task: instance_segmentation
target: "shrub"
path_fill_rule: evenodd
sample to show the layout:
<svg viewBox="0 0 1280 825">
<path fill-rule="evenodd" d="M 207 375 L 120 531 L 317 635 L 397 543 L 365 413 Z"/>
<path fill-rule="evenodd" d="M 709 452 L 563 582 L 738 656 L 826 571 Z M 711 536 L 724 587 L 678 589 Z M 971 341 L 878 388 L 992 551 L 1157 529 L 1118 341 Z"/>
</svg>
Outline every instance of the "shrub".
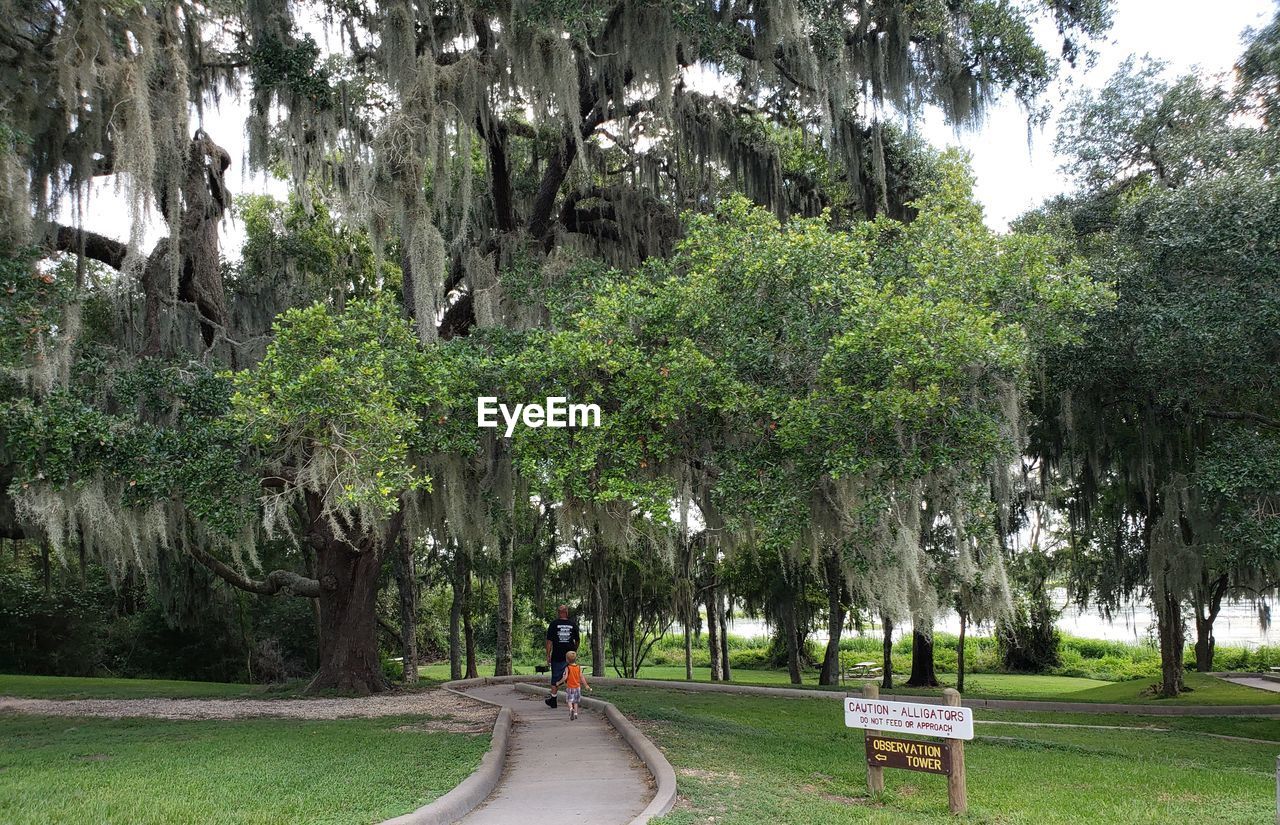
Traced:
<svg viewBox="0 0 1280 825">
<path fill-rule="evenodd" d="M 381 658 L 381 663 L 383 674 L 389 681 L 396 682 L 403 681 L 404 675 L 403 663 L 383 654 Z"/>
<path fill-rule="evenodd" d="M 1061 665 L 1060 647 L 1061 637 L 1055 626 L 1052 610 L 1046 598 L 1035 599 L 1020 597 L 1015 600 L 1013 612 L 997 624 L 996 631 L 1000 662 L 1006 670 L 1017 672 L 1046 673 Z"/>
<path fill-rule="evenodd" d="M 769 669 L 773 667 L 769 647 L 757 647 L 755 648 L 735 649 L 731 648 L 729 659 L 731 668 L 752 669 Z"/>
</svg>

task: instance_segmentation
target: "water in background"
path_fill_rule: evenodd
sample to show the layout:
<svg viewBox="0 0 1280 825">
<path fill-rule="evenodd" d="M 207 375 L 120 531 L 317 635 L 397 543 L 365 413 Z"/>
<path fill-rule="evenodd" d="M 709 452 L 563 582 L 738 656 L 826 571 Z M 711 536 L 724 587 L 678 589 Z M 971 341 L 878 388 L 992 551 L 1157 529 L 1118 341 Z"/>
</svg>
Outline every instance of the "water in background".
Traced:
<svg viewBox="0 0 1280 825">
<path fill-rule="evenodd" d="M 1144 600 L 1125 603 L 1107 620 L 1093 607 L 1082 610 L 1072 605 L 1067 606 L 1060 615 L 1057 626 L 1063 633 L 1079 637 L 1138 643 L 1154 638 L 1155 617 L 1149 602 Z M 1219 646 L 1241 646 L 1252 649 L 1262 645 L 1280 644 L 1280 630 L 1270 627 L 1264 630 L 1260 625 L 1257 609 L 1252 602 L 1224 603 L 1214 626 L 1214 636 Z M 740 616 L 729 622 L 729 633 L 746 637 L 770 636 L 771 629 L 765 621 Z M 957 614 L 949 611 L 938 618 L 933 628 L 937 631 L 955 634 L 960 630 Z M 1054 604 L 1060 606 L 1068 602 L 1065 590 L 1053 590 L 1051 596 Z M 1194 641 L 1194 619 L 1188 611 L 1186 615 L 1188 630 L 1188 646 Z M 970 627 L 968 632 L 978 635 L 990 635 L 991 627 Z M 820 629 L 811 637 L 824 643 L 828 637 L 825 629 Z M 909 626 L 894 628 L 895 640 L 909 630 Z M 1267 605 L 1274 606 L 1274 600 L 1268 600 Z M 865 632 L 879 632 L 870 628 Z"/>
</svg>

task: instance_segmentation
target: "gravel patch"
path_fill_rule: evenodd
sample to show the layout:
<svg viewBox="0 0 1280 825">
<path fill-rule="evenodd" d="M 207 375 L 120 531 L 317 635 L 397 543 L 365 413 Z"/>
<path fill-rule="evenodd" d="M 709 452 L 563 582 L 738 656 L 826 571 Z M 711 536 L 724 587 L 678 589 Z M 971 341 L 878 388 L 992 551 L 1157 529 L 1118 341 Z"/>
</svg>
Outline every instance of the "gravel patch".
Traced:
<svg viewBox="0 0 1280 825">
<path fill-rule="evenodd" d="M 425 716 L 453 720 L 466 729 L 492 725 L 497 713 L 496 709 L 441 690 L 431 690 L 398 695 L 385 695 L 355 698 L 275 699 L 88 699 L 60 700 L 0 697 L 0 712 L 21 713 L 42 715 L 103 717 L 115 718 L 142 717 L 179 720 L 241 719 L 265 717 L 325 720 L 344 718 L 367 718 L 403 715 Z"/>
</svg>

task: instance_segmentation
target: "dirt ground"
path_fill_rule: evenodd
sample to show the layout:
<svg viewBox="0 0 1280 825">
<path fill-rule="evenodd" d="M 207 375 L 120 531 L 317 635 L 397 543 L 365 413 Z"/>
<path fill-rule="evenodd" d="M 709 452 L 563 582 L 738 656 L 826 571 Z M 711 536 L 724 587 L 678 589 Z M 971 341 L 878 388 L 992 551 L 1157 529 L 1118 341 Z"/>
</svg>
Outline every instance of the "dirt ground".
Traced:
<svg viewBox="0 0 1280 825">
<path fill-rule="evenodd" d="M 496 708 L 478 703 L 442 690 L 432 690 L 412 693 L 355 698 L 277 699 L 89 699 L 59 700 L 0 697 L 0 713 L 11 712 L 45 715 L 108 717 L 112 718 L 143 717 L 180 720 L 235 719 L 267 717 L 319 720 L 406 715 L 431 717 L 447 723 L 440 727 L 470 731 L 491 726 L 496 716 Z"/>
</svg>

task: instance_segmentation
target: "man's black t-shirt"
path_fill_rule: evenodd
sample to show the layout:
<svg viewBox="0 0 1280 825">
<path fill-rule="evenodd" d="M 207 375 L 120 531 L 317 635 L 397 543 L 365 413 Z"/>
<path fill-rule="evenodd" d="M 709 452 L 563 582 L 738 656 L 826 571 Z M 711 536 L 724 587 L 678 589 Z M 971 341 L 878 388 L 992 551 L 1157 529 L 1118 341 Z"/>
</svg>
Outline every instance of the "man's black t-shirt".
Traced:
<svg viewBox="0 0 1280 825">
<path fill-rule="evenodd" d="M 578 625 L 571 620 L 557 618 L 549 624 L 545 638 L 552 643 L 551 656 L 551 662 L 565 662 L 567 652 L 571 650 L 577 650 L 580 637 Z"/>
</svg>

